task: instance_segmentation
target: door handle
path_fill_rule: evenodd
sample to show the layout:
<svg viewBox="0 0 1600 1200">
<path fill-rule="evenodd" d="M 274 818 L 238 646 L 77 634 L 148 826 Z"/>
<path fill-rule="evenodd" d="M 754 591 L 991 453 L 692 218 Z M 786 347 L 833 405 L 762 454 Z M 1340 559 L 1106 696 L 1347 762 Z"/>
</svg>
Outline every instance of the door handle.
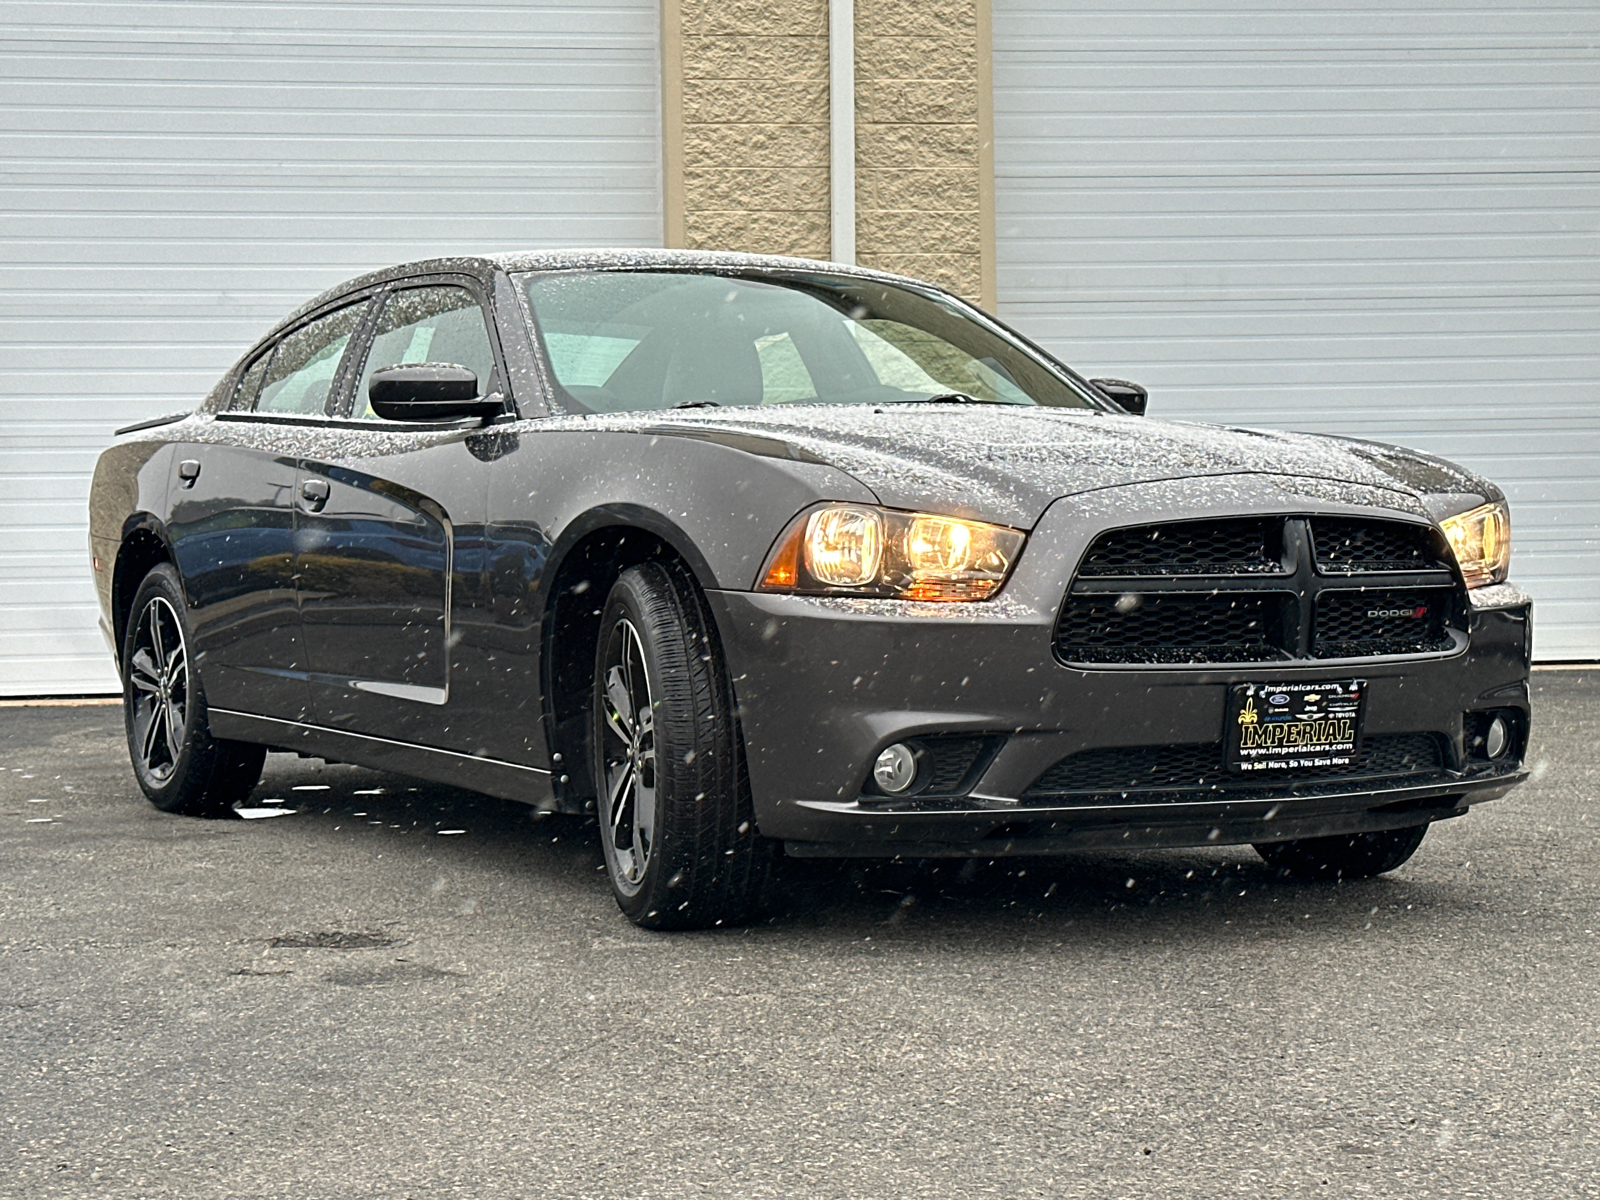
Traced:
<svg viewBox="0 0 1600 1200">
<path fill-rule="evenodd" d="M 196 460 L 183 460 L 178 464 L 177 473 L 185 488 L 192 488 L 195 484 L 201 469 L 201 463 Z"/>
<path fill-rule="evenodd" d="M 330 487 L 326 481 L 315 478 L 303 480 L 300 486 L 300 492 L 301 498 L 307 508 L 313 511 L 319 510 L 330 496 Z"/>
</svg>

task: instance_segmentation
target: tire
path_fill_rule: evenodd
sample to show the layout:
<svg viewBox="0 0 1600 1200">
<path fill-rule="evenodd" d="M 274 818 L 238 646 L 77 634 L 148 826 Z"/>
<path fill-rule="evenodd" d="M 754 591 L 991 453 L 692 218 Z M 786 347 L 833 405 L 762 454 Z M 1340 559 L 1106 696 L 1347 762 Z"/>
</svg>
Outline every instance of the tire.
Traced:
<svg viewBox="0 0 1600 1200">
<path fill-rule="evenodd" d="M 158 810 L 192 816 L 223 816 L 250 793 L 260 778 L 266 751 L 264 746 L 213 738 L 208 730 L 205 702 L 199 676 L 187 653 L 190 641 L 183 590 L 175 568 L 163 562 L 146 574 L 135 595 L 122 647 L 123 706 L 130 756 L 138 785 Z"/>
<path fill-rule="evenodd" d="M 771 843 L 757 835 L 730 684 L 720 644 L 701 593 L 686 568 L 672 562 L 652 562 L 623 572 L 604 605 L 595 663 L 590 741 L 598 823 L 608 877 L 619 907 L 634 923 L 649 929 L 691 929 L 744 923 L 759 914 L 771 878 L 775 853 Z"/>
<path fill-rule="evenodd" d="M 1367 879 L 1396 869 L 1410 859 L 1425 838 L 1428 824 L 1395 830 L 1257 844 L 1253 847 L 1263 860 L 1283 876 L 1314 880 Z"/>
</svg>

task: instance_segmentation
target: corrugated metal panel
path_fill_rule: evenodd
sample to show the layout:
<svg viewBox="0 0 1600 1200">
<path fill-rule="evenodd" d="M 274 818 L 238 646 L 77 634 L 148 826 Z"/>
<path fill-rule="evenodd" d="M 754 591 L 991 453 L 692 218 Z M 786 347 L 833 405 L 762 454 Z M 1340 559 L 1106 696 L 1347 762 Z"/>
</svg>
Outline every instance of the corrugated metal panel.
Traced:
<svg viewBox="0 0 1600 1200">
<path fill-rule="evenodd" d="M 1155 414 L 1310 430 L 1399 442 L 1452 457 L 1497 479 L 1514 502 L 1514 577 L 1538 598 L 1537 653 L 1543 659 L 1600 657 L 1600 89 L 1600 10 L 1589 0 L 1368 1 L 1330 7 L 1150 0 L 1133 9 L 1045 0 L 994 0 L 997 253 L 1001 312 L 1090 374 L 1127 375 L 1149 386 Z"/>
<path fill-rule="evenodd" d="M 374 266 L 447 252 L 563 246 L 660 244 L 658 4 L 647 0 L 296 3 L 70 3 L 59 0 L 8 0 L 0 14 L 0 416 L 0 694 L 91 691 L 115 687 L 86 574 L 85 503 L 92 462 L 116 425 L 191 406 L 263 328 L 313 293 Z"/>
</svg>

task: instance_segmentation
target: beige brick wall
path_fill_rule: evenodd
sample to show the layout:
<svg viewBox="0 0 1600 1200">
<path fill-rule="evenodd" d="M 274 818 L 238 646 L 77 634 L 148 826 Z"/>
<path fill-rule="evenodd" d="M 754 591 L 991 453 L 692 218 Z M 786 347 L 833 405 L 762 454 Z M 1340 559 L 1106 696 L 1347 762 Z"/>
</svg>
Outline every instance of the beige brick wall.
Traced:
<svg viewBox="0 0 1600 1200">
<path fill-rule="evenodd" d="M 673 230 L 672 178 L 667 179 L 669 236 L 685 246 L 828 258 L 830 243 L 829 215 L 828 0 L 676 0 L 681 52 L 681 229 Z M 671 29 L 664 29 L 665 53 L 672 54 Z M 674 4 L 664 4 L 664 20 L 672 21 Z M 673 169 L 669 112 L 668 172 Z"/>
<path fill-rule="evenodd" d="M 828 0 L 663 0 L 663 25 L 667 241 L 674 245 L 830 257 Z M 979 302 L 992 301 L 992 163 L 988 143 L 988 0 L 855 0 L 857 163 L 856 245 L 858 262 L 935 280 Z"/>
<path fill-rule="evenodd" d="M 977 0 L 925 0 L 921 3 L 856 0 L 857 258 L 863 264 L 929 279 L 977 301 L 984 296 L 984 176 L 981 152 L 980 69 L 987 41 Z"/>
</svg>

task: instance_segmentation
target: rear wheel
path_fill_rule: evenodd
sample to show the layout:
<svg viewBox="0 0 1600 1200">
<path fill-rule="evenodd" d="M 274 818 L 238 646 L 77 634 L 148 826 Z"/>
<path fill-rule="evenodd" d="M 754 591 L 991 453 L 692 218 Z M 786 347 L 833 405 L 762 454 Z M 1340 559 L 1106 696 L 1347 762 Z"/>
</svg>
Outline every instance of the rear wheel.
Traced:
<svg viewBox="0 0 1600 1200">
<path fill-rule="evenodd" d="M 1424 839 L 1429 826 L 1425 824 L 1404 829 L 1258 844 L 1253 847 L 1265 862 L 1282 874 L 1298 878 L 1326 880 L 1369 878 L 1398 868 L 1414 854 Z"/>
<path fill-rule="evenodd" d="M 207 725 L 205 702 L 198 675 L 190 656 L 184 597 L 176 570 L 166 563 L 151 569 L 136 593 L 123 643 L 123 706 L 130 755 L 138 783 L 154 806 L 164 811 L 192 815 L 220 815 L 249 794 L 259 780 L 266 751 L 264 746 L 212 738 Z"/>
<path fill-rule="evenodd" d="M 773 847 L 756 833 L 729 681 L 719 642 L 702 597 L 686 569 L 676 563 L 649 563 L 624 571 L 606 601 L 597 648 L 593 700 L 592 738 L 598 821 L 607 871 L 618 905 L 634 923 L 653 929 L 698 928 L 743 922 L 757 913 L 772 869 Z"/>
</svg>

